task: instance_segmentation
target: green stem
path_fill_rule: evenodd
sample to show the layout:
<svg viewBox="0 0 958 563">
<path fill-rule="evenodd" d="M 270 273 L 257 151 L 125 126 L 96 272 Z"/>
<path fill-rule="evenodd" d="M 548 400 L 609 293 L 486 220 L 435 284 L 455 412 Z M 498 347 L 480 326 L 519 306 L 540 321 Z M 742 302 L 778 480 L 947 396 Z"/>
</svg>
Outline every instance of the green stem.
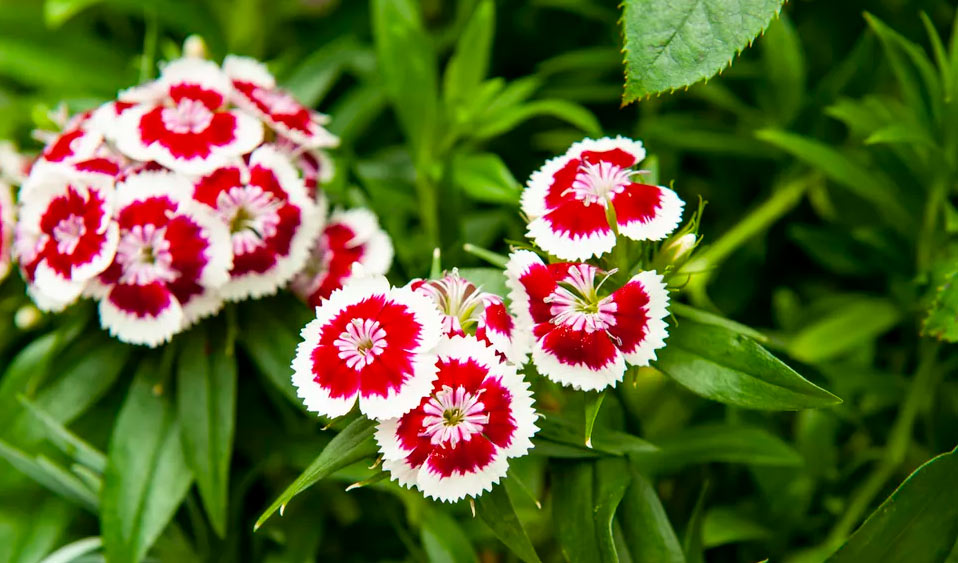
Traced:
<svg viewBox="0 0 958 563">
<path fill-rule="evenodd" d="M 424 170 L 420 168 L 416 173 L 415 185 L 420 205 L 420 218 L 427 239 L 428 247 L 435 248 L 440 247 L 439 226 L 438 201 L 435 184 L 428 179 Z"/>
<path fill-rule="evenodd" d="M 940 344 L 922 340 L 921 344 L 919 366 L 909 387 L 907 395 L 893 425 L 890 436 L 878 465 L 859 488 L 854 492 L 845 512 L 829 535 L 825 543 L 832 550 L 837 549 L 859 524 L 863 516 L 903 463 L 912 438 L 913 426 L 924 401 L 931 397 L 943 373 L 936 364 Z"/>
<path fill-rule="evenodd" d="M 947 180 L 943 178 L 933 184 L 927 199 L 922 225 L 919 235 L 917 249 L 917 270 L 919 274 L 927 272 L 936 250 L 938 218 L 941 212 L 941 207 L 947 193 Z"/>
</svg>

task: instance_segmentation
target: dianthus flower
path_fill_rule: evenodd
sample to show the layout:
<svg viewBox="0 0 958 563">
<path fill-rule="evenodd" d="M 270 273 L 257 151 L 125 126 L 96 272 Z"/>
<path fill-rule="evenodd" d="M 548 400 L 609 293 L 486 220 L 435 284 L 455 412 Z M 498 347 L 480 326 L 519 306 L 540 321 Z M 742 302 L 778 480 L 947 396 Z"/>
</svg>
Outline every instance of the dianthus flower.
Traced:
<svg viewBox="0 0 958 563">
<path fill-rule="evenodd" d="M 409 284 L 414 290 L 429 297 L 436 303 L 443 315 L 443 331 L 446 336 L 463 336 L 471 333 L 478 339 L 490 345 L 507 360 L 517 365 L 523 365 L 528 354 L 528 342 L 527 333 L 519 329 L 513 317 L 509 314 L 501 297 L 484 291 L 459 275 L 456 269 L 437 280 L 417 280 Z"/>
<path fill-rule="evenodd" d="M 353 279 L 342 288 L 335 291 L 316 310 L 316 318 L 305 326 L 292 364 L 294 385 L 309 410 L 332 418 L 348 413 L 358 400 L 360 411 L 370 418 L 379 419 L 397 417 L 412 409 L 429 390 L 436 376 L 435 349 L 440 337 L 441 315 L 429 299 L 407 288 L 392 288 L 384 276 L 366 276 Z"/>
<path fill-rule="evenodd" d="M 556 382 L 582 390 L 600 390 L 621 381 L 627 364 L 646 367 L 655 357 L 655 351 L 665 345 L 667 327 L 664 319 L 668 314 L 669 295 L 662 277 L 654 271 L 640 272 L 619 288 L 604 296 L 599 293 L 602 282 L 596 285 L 595 280 L 600 270 L 594 266 L 582 263 L 566 263 L 546 264 L 534 252 L 521 250 L 511 254 L 506 273 L 513 312 L 521 324 L 531 327 L 534 339 L 532 360 L 539 372 Z"/>
<path fill-rule="evenodd" d="M 414 409 L 400 417 L 381 421 L 375 434 L 383 457 L 383 467 L 404 487 L 416 486 L 424 495 L 443 501 L 453 502 L 468 496 L 475 497 L 490 489 L 508 472 L 508 459 L 525 455 L 532 446 L 531 439 L 537 430 L 532 395 L 528 384 L 517 374 L 514 366 L 503 361 L 495 350 L 471 336 L 444 337 L 438 348 L 437 377 L 431 388 Z"/>
<path fill-rule="evenodd" d="M 674 230 L 680 222 L 684 203 L 675 192 L 665 187 L 645 184 L 635 180 L 643 173 L 632 168 L 645 158 L 645 151 L 640 142 L 620 137 L 613 138 L 588 139 L 575 143 L 565 154 L 548 161 L 541 169 L 533 173 L 522 196 L 522 210 L 529 219 L 528 235 L 541 249 L 564 260 L 583 260 L 609 252 L 616 245 L 616 233 L 634 240 L 661 240 Z"/>
<path fill-rule="evenodd" d="M 334 211 L 314 246 L 304 268 L 293 280 L 290 287 L 300 298 L 313 306 L 318 306 L 336 290 L 344 286 L 353 275 L 355 265 L 359 265 L 365 274 L 385 274 L 391 266 L 394 251 L 389 237 L 381 228 L 375 215 L 367 209 L 358 208 L 345 211 Z"/>
</svg>

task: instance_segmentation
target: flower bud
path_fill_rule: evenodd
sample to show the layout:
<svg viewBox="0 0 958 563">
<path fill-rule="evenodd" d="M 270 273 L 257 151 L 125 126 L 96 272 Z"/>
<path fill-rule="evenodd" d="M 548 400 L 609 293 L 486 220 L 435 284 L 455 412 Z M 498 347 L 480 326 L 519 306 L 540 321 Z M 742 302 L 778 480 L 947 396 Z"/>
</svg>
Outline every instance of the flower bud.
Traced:
<svg viewBox="0 0 958 563">
<path fill-rule="evenodd" d="M 697 236 L 693 233 L 684 233 L 672 237 L 663 244 L 654 260 L 654 268 L 658 271 L 663 271 L 666 267 L 671 266 L 674 270 L 678 270 L 688 259 L 698 242 Z"/>
</svg>

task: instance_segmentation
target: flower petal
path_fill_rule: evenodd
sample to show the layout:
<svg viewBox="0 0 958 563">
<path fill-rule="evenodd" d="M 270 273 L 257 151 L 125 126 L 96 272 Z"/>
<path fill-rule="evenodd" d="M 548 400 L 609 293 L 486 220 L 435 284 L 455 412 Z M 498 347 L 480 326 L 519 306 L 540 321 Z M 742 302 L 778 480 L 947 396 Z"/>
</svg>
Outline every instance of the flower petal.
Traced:
<svg viewBox="0 0 958 563">
<path fill-rule="evenodd" d="M 574 199 L 569 199 L 540 217 L 532 220 L 528 225 L 527 236 L 540 248 L 553 255 L 565 260 L 583 260 L 609 252 L 615 245 L 616 239 L 607 219 L 605 207 L 599 204 L 590 204 Z"/>
<path fill-rule="evenodd" d="M 595 331 L 577 330 L 569 325 L 554 326 L 548 323 L 542 323 L 536 327 L 537 340 L 533 348 L 532 359 L 539 372 L 555 382 L 585 391 L 600 390 L 621 381 L 625 372 L 625 364 L 623 356 L 604 331 Z"/>
<path fill-rule="evenodd" d="M 631 183 L 620 193 L 613 196 L 612 203 L 616 213 L 616 220 L 620 234 L 634 240 L 662 240 L 677 228 L 681 220 L 684 203 L 673 190 L 660 186 Z"/>
<path fill-rule="evenodd" d="M 183 322 L 183 312 L 174 295 L 161 283 L 154 283 L 147 285 L 136 285 L 118 284 L 112 287 L 108 296 L 100 301 L 99 308 L 101 326 L 122 341 L 133 344 L 139 344 L 155 347 L 169 340 L 181 329 Z"/>
<path fill-rule="evenodd" d="M 656 358 L 655 351 L 665 346 L 665 339 L 668 335 L 666 323 L 663 319 L 668 315 L 669 294 L 661 275 L 653 271 L 646 271 L 638 274 L 611 295 L 610 299 L 616 304 L 615 325 L 609 328 L 609 332 L 618 339 L 617 346 L 623 353 L 627 362 L 637 366 L 646 366 Z"/>
</svg>

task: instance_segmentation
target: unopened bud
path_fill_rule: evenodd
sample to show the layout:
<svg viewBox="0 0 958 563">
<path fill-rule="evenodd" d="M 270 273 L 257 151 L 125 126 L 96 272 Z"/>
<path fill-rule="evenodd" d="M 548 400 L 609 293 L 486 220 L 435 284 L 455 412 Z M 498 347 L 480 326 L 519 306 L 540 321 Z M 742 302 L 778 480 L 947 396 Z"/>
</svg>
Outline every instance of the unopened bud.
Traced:
<svg viewBox="0 0 958 563">
<path fill-rule="evenodd" d="M 30 330 L 36 326 L 42 318 L 42 314 L 36 307 L 30 304 L 21 307 L 17 310 L 14 316 L 14 323 L 17 328 L 22 331 Z"/>
<path fill-rule="evenodd" d="M 672 266 L 674 270 L 678 269 L 686 262 L 697 243 L 697 238 L 695 234 L 691 233 L 685 234 L 673 237 L 666 241 L 661 248 L 654 261 L 655 269 L 662 272 L 667 266 Z"/>
<path fill-rule="evenodd" d="M 199 58 L 203 59 L 208 58 L 208 50 L 204 40 L 199 35 L 190 35 L 185 40 L 183 46 L 183 53 L 184 57 L 195 58 Z"/>
</svg>

